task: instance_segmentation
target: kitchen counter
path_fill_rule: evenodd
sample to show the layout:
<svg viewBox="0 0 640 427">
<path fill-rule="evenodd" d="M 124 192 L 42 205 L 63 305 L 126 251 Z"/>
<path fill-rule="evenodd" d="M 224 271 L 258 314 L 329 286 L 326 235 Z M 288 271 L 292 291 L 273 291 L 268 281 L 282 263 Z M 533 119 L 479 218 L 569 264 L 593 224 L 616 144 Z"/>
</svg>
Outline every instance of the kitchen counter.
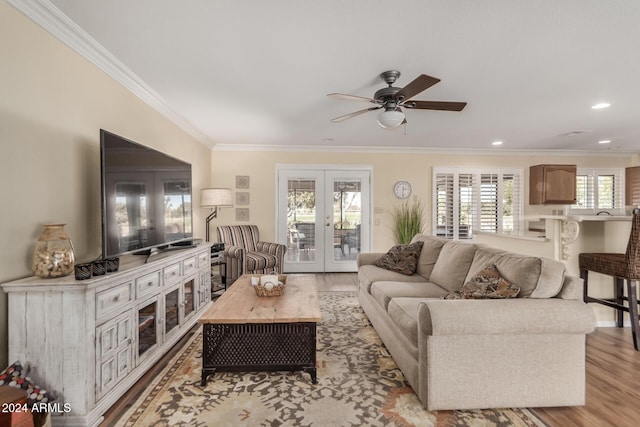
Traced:
<svg viewBox="0 0 640 427">
<path fill-rule="evenodd" d="M 542 220 L 548 219 L 566 221 L 574 221 L 578 222 L 591 221 L 631 221 L 632 216 L 603 215 L 602 215 L 542 215 L 538 217 Z"/>
</svg>

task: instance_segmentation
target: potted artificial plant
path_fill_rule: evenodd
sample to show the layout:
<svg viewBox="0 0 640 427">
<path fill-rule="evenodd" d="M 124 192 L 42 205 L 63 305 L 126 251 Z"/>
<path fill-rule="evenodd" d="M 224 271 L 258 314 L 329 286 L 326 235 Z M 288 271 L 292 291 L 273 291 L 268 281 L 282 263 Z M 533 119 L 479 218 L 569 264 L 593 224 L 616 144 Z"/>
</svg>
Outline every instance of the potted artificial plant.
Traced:
<svg viewBox="0 0 640 427">
<path fill-rule="evenodd" d="M 399 244 L 408 244 L 415 235 L 423 232 L 424 225 L 423 222 L 424 208 L 420 201 L 415 200 L 411 203 L 405 201 L 401 206 L 396 208 L 393 214 L 394 220 L 396 238 Z"/>
</svg>

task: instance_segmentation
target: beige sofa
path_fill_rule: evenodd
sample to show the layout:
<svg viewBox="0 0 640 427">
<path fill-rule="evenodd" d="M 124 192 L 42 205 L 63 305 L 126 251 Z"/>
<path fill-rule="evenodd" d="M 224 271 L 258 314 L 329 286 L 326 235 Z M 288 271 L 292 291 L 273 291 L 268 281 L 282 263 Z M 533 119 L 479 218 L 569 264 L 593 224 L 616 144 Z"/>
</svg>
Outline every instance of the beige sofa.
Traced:
<svg viewBox="0 0 640 427">
<path fill-rule="evenodd" d="M 358 258 L 359 298 L 362 307 L 390 353 L 427 410 L 562 406 L 585 405 L 585 335 L 595 329 L 595 317 L 591 308 L 582 302 L 582 279 L 565 274 L 565 264 L 553 260 L 522 255 L 476 244 L 448 240 L 420 234 L 413 241 L 424 241 L 415 274 L 405 275 L 375 266 L 374 262 L 385 254 L 377 253 L 362 253 Z M 495 264 L 502 276 L 520 287 L 519 297 L 508 299 L 442 299 L 446 295 L 458 290 L 472 277 L 490 263 Z"/>
</svg>

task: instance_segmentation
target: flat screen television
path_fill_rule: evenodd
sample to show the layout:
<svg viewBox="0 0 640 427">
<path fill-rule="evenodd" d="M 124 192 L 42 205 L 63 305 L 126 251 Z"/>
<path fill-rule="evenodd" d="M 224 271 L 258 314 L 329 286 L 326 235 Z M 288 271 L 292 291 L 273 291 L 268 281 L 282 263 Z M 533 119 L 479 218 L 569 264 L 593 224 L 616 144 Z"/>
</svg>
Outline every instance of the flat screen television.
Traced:
<svg viewBox="0 0 640 427">
<path fill-rule="evenodd" d="M 190 243 L 193 237 L 192 218 L 192 181 L 190 164 L 102 129 L 100 134 L 102 208 L 102 254 L 105 258 L 131 253 L 148 255 L 158 250 Z"/>
</svg>

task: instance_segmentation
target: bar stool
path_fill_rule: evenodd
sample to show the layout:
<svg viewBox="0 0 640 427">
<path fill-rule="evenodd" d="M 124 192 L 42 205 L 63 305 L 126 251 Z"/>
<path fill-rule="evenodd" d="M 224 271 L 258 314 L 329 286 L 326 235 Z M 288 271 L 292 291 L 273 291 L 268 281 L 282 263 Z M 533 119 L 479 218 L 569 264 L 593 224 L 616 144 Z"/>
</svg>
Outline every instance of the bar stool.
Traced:
<svg viewBox="0 0 640 427">
<path fill-rule="evenodd" d="M 580 275 L 584 282 L 584 289 L 583 298 L 585 302 L 599 303 L 617 310 L 617 327 L 623 327 L 623 312 L 628 312 L 630 317 L 634 348 L 640 351 L 640 326 L 638 310 L 637 290 L 637 284 L 640 279 L 640 209 L 636 207 L 633 211 L 632 225 L 626 253 L 579 253 L 579 263 Z M 615 295 L 614 299 L 601 299 L 588 296 L 588 271 L 614 276 Z M 627 297 L 624 296 L 624 283 L 625 279 L 627 283 Z"/>
</svg>

